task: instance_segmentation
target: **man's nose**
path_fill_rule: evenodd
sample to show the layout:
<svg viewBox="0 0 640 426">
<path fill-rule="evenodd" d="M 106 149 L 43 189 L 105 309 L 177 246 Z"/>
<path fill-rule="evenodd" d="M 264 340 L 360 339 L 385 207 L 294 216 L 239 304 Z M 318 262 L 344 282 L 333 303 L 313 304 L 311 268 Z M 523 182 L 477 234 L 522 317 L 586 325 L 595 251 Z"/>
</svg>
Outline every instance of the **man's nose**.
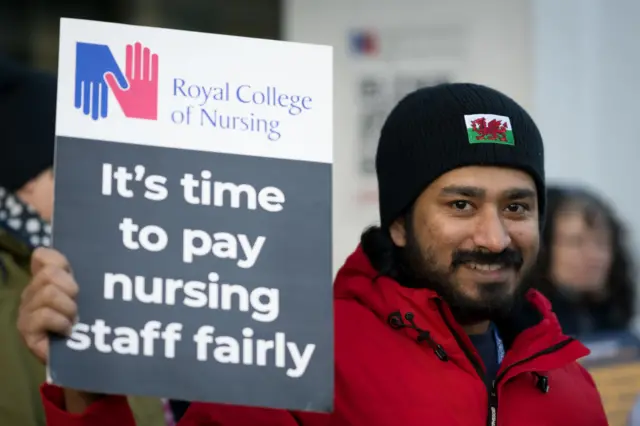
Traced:
<svg viewBox="0 0 640 426">
<path fill-rule="evenodd" d="M 488 209 L 477 216 L 478 220 L 473 239 L 476 247 L 481 247 L 491 252 L 498 253 L 506 249 L 511 243 L 511 239 L 503 220 L 498 212 Z"/>
</svg>

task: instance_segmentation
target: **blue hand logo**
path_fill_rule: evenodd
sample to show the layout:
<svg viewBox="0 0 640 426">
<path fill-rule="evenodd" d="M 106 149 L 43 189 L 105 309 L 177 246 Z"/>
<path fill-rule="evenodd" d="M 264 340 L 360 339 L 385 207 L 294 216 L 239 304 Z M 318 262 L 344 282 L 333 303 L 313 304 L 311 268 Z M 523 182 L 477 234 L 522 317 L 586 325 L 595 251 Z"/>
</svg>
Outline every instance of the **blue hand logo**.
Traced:
<svg viewBox="0 0 640 426">
<path fill-rule="evenodd" d="M 121 87 L 127 89 L 129 84 L 114 58 L 108 46 L 104 45 L 78 42 L 76 48 L 75 103 L 75 107 L 82 110 L 85 115 L 90 115 L 94 121 L 100 117 L 105 118 L 108 114 L 108 86 L 105 80 L 105 73 L 112 73 Z"/>
</svg>

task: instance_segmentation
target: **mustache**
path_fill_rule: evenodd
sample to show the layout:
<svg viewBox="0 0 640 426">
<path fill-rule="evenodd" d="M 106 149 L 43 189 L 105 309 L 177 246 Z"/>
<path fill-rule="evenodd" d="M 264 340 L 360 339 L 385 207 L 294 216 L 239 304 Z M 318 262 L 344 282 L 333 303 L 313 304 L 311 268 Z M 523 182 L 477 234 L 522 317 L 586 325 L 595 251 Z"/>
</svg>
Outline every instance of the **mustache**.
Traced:
<svg viewBox="0 0 640 426">
<path fill-rule="evenodd" d="M 511 267 L 518 269 L 522 266 L 523 262 L 522 254 L 517 250 L 508 248 L 498 253 L 474 250 L 473 251 L 463 250 L 458 250 L 453 253 L 451 266 L 453 270 L 465 264 L 475 263 L 478 264 L 498 264 L 504 267 Z"/>
</svg>

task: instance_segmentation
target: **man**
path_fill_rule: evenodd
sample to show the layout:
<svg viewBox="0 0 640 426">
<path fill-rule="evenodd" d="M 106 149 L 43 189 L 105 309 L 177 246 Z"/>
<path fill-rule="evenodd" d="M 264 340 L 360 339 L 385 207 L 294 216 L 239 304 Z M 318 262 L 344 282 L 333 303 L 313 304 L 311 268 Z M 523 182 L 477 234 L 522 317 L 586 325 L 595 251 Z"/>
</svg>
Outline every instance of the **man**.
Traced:
<svg viewBox="0 0 640 426">
<path fill-rule="evenodd" d="M 46 424 L 39 393 L 39 386 L 45 379 L 45 368 L 24 344 L 16 328 L 16 323 L 21 294 L 31 278 L 29 268 L 32 251 L 37 247 L 50 245 L 50 223 L 53 207 L 53 167 L 55 124 L 56 96 L 57 83 L 54 76 L 24 68 L 0 56 L 0 115 L 3 124 L 0 130 L 0 351 L 0 425 L 23 426 L 42 426 Z M 164 417 L 159 401 L 149 398 L 131 398 L 139 426 L 164 426 Z"/>
<path fill-rule="evenodd" d="M 381 133 L 377 156 L 381 226 L 364 231 L 360 245 L 340 270 L 335 283 L 335 357 L 336 373 L 335 410 L 331 415 L 198 403 L 193 403 L 181 421 L 181 426 L 270 426 L 417 425 L 602 426 L 607 424 L 600 397 L 591 377 L 576 361 L 589 353 L 583 345 L 563 334 L 546 298 L 521 286 L 538 252 L 540 228 L 545 206 L 545 187 L 543 146 L 540 134 L 530 116 L 510 98 L 487 87 L 469 84 L 447 84 L 419 90 L 405 97 L 390 114 Z M 25 292 L 18 326 L 29 347 L 43 360 L 47 355 L 46 331 L 69 334 L 76 311 L 74 297 L 79 289 L 61 252 L 42 250 L 33 258 L 34 280 Z M 96 395 L 44 385 L 41 393 L 49 426 L 134 426 L 125 397 Z"/>
</svg>

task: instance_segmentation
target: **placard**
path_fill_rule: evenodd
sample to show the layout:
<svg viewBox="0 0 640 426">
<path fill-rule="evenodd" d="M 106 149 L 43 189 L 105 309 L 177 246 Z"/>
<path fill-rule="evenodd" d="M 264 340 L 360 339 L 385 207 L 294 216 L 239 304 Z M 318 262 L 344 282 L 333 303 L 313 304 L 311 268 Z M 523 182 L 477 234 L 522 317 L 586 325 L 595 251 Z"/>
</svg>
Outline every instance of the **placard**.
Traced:
<svg viewBox="0 0 640 426">
<path fill-rule="evenodd" d="M 333 342 L 331 205 L 332 139 L 332 51 L 330 47 L 70 19 L 61 20 L 56 138 L 53 246 L 69 259 L 80 290 L 78 298 L 79 319 L 70 338 L 53 341 L 50 356 L 50 381 L 61 386 L 103 393 L 165 397 L 186 400 L 326 412 L 333 406 Z"/>
</svg>

